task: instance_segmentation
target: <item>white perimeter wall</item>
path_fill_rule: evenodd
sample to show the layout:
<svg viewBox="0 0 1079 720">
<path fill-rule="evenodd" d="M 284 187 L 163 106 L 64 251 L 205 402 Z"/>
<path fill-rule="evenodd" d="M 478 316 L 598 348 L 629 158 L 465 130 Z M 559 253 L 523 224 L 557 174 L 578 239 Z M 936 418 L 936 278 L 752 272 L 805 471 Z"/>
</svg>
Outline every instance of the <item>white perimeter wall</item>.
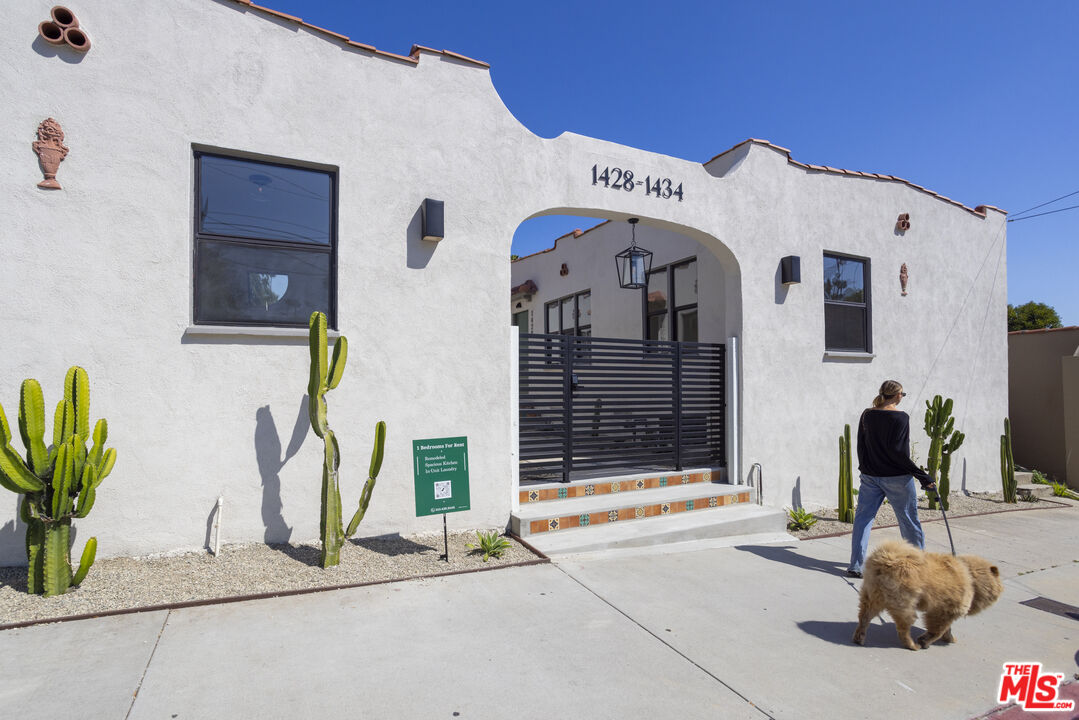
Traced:
<svg viewBox="0 0 1079 720">
<path fill-rule="evenodd" d="M 0 46 L 0 83 L 5 89 L 0 141 L 0 244 L 0 323 L 6 338 L 0 361 L 0 401 L 14 424 L 22 378 L 39 378 L 50 406 L 58 400 L 66 367 L 79 363 L 91 374 L 91 418 L 106 417 L 119 458 L 89 518 L 76 522 L 80 536 L 98 535 L 102 556 L 174 551 L 203 547 L 215 499 L 225 497 L 223 541 L 299 541 L 317 538 L 321 451 L 305 417 L 308 353 L 304 339 L 243 335 L 216 337 L 191 333 L 193 145 L 334 166 L 339 174 L 338 319 L 352 346 L 345 379 L 330 395 L 330 421 L 342 443 L 342 502 L 354 507 L 365 477 L 375 420 L 389 423 L 387 456 L 361 535 L 438 530 L 439 518 L 414 518 L 411 440 L 467 434 L 470 448 L 472 511 L 449 515 L 452 527 L 499 527 L 507 523 L 514 464 L 507 300 L 510 238 L 522 219 L 551 211 L 622 219 L 631 216 L 737 257 L 742 308 L 743 349 L 743 472 L 755 460 L 764 463 L 769 502 L 787 504 L 796 479 L 806 500 L 827 498 L 834 482 L 835 435 L 868 401 L 882 377 L 900 377 L 910 390 L 952 394 L 969 439 L 955 473 L 974 489 L 993 486 L 997 426 L 1007 409 L 1002 215 L 984 219 L 896 183 L 828 176 L 791 167 L 780 153 L 754 146 L 726 177 L 713 177 L 702 165 L 569 134 L 543 141 L 518 124 L 499 100 L 486 69 L 427 52 L 417 66 L 374 55 L 229 1 L 181 0 L 162 5 L 87 1 L 73 8 L 94 44 L 84 57 L 30 39 L 52 5 L 34 0 L 0 8 L 14 39 Z M 859 363 L 825 362 L 819 281 L 821 247 L 873 257 L 876 360 Z M 687 199 L 679 203 L 591 186 L 591 168 L 596 162 L 683 181 Z M 37 189 L 40 172 L 30 145 L 46 116 L 59 120 L 71 151 L 59 170 L 60 192 Z M 25 562 L 14 494 L 0 494 L 0 563 Z M 446 240 L 434 246 L 420 241 L 418 207 L 425 196 L 446 202 Z M 781 299 L 773 282 L 780 256 L 802 254 L 804 283 Z M 898 265 L 910 263 L 912 296 L 898 298 Z M 897 212 L 911 212 L 914 229 L 901 238 L 891 232 Z"/>
</svg>

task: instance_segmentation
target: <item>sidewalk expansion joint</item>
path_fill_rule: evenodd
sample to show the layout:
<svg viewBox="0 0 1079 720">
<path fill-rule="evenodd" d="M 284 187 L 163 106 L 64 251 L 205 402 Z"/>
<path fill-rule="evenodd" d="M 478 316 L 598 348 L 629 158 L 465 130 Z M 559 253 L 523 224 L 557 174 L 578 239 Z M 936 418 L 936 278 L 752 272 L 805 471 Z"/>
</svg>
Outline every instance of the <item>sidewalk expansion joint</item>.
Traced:
<svg viewBox="0 0 1079 720">
<path fill-rule="evenodd" d="M 743 700 L 751 707 L 761 713 L 763 717 L 769 720 L 776 720 L 776 718 L 766 712 L 747 697 L 671 644 L 671 643 L 648 628 L 635 619 L 557 564 L 553 563 L 554 567 L 558 568 L 564 574 L 602 602 L 689 663 Z"/>
<path fill-rule="evenodd" d="M 155 643 L 132 696 L 128 711 L 125 715 L 125 720 L 129 718 L 132 711 L 143 682 L 166 626 L 172 611 L 170 608 L 166 613 L 164 620 L 155 640 Z"/>
</svg>

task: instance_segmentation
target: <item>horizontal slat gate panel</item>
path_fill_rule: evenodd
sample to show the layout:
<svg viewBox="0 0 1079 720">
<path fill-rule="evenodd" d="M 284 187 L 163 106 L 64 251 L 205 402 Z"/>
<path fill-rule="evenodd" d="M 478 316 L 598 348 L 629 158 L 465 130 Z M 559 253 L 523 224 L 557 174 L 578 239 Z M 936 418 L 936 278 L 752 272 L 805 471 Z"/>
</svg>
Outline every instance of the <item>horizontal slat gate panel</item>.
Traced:
<svg viewBox="0 0 1079 720">
<path fill-rule="evenodd" d="M 565 481 L 572 470 L 615 470 L 646 466 L 668 466 L 676 470 L 688 464 L 724 464 L 724 345 L 529 334 L 521 334 L 519 348 L 520 446 L 521 478 L 526 480 L 561 475 Z"/>
</svg>

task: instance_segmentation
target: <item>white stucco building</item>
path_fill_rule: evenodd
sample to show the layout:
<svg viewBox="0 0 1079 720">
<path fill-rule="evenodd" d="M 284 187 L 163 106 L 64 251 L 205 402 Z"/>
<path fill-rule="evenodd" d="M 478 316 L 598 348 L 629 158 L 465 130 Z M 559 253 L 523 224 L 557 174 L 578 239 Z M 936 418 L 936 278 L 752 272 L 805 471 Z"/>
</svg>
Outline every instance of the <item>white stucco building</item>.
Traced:
<svg viewBox="0 0 1079 720">
<path fill-rule="evenodd" d="M 41 39 L 0 45 L 0 81 L 6 89 L 0 150 L 3 217 L 0 321 L 7 341 L 0 357 L 0 402 L 14 424 L 22 378 L 39 378 L 51 410 L 69 365 L 85 366 L 91 379 L 91 418 L 106 417 L 119 461 L 78 533 L 98 536 L 102 557 L 202 548 L 216 501 L 225 498 L 224 541 L 306 541 L 318 537 L 321 445 L 307 427 L 307 315 L 320 308 L 352 345 L 344 380 L 329 396 L 329 419 L 341 442 L 343 503 L 353 508 L 365 478 L 375 421 L 388 422 L 387 456 L 361 535 L 438 529 L 440 518 L 414 516 L 412 440 L 468 436 L 472 510 L 448 516 L 452 527 L 505 527 L 516 496 L 515 332 L 506 321 L 506 291 L 532 278 L 538 284 L 529 309 L 586 289 L 591 291 L 595 332 L 640 338 L 639 314 L 623 316 L 611 252 L 628 245 L 627 218 L 639 217 L 638 238 L 660 265 L 696 257 L 700 340 L 737 343 L 729 479 L 743 482 L 753 462 L 764 465 L 766 504 L 789 505 L 796 487 L 805 503 L 833 503 L 837 435 L 889 376 L 905 382 L 918 427 L 921 401 L 937 392 L 955 398 L 957 423 L 968 435 L 956 465 L 954 485 L 988 490 L 996 481 L 998 427 L 1007 410 L 1004 214 L 992 207 L 968 208 L 898 178 L 802 164 L 768 142 L 746 141 L 704 165 L 571 134 L 539 139 L 514 119 L 497 95 L 486 64 L 449 52 L 415 46 L 408 57 L 384 52 L 241 0 L 176 0 L 166 5 L 87 0 L 74 9 L 92 45 L 85 54 Z M 870 347 L 851 355 L 828 352 L 822 287 L 830 255 L 864 260 Z M 536 257 L 509 265 L 511 236 L 522 220 L 544 214 L 584 214 L 613 222 Z M 68 152 L 55 175 L 61 189 L 41 189 L 42 170 L 31 146 L 47 117 L 59 123 Z M 0 563 L 26 561 L 14 494 L 0 492 Z M 670 180 L 681 198 L 593 182 L 593 167 L 631 169 L 636 177 Z M 49 15 L 50 3 L 8 2 L 0 11 L 10 31 L 28 38 Z M 425 197 L 445 202 L 444 240 L 423 241 L 421 207 Z M 801 284 L 784 288 L 777 280 L 780 258 L 801 257 Z M 903 263 L 909 266 L 910 294 L 901 296 L 898 275 Z M 911 230 L 896 232 L 898 214 L 909 213 Z"/>
</svg>

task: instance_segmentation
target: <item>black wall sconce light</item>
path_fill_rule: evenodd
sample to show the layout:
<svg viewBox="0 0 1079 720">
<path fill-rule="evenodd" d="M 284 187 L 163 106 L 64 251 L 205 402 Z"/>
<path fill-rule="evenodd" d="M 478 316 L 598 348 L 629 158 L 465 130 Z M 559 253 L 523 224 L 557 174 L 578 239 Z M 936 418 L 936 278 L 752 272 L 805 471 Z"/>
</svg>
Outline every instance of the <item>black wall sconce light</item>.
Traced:
<svg viewBox="0 0 1079 720">
<path fill-rule="evenodd" d="M 423 240 L 436 242 L 444 239 L 444 201 L 435 200 L 428 198 L 423 201 L 422 208 L 422 234 Z"/>
<path fill-rule="evenodd" d="M 798 284 L 801 282 L 800 273 L 800 256 L 786 256 L 781 259 L 781 281 L 784 286 L 788 286 L 794 284 Z"/>
<path fill-rule="evenodd" d="M 647 283 L 647 275 L 651 268 L 653 253 L 636 245 L 635 236 L 635 226 L 639 222 L 639 218 L 628 218 L 632 232 L 631 246 L 616 255 L 616 264 L 618 271 L 620 288 L 639 289 L 646 287 Z"/>
</svg>

